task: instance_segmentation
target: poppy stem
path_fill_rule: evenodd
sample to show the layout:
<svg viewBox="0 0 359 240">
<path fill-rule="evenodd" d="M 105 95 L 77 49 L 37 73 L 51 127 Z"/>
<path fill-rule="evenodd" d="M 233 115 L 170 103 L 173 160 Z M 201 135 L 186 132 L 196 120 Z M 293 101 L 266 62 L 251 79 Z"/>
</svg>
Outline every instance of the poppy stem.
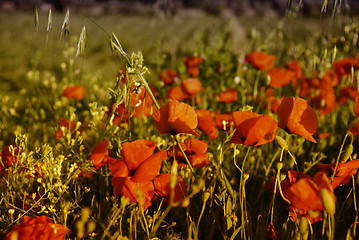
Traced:
<svg viewBox="0 0 359 240">
<path fill-rule="evenodd" d="M 334 170 L 330 180 L 332 183 L 335 176 L 337 169 L 339 163 L 340 157 L 343 151 L 343 149 L 346 139 L 348 136 L 349 134 L 351 137 L 351 145 L 353 141 L 353 136 L 351 132 L 348 132 L 345 136 L 343 141 L 338 155 L 337 158 Z"/>
<path fill-rule="evenodd" d="M 354 224 L 353 227 L 353 239 L 357 239 L 355 238 L 356 232 L 356 228 L 358 221 L 358 212 L 356 199 L 355 188 L 355 180 L 353 175 L 352 179 L 353 185 L 353 202 L 356 215 L 355 216 L 355 220 L 353 224 Z"/>
<path fill-rule="evenodd" d="M 196 173 L 195 172 L 192 166 L 192 165 L 183 149 L 179 142 L 179 141 L 176 135 L 173 136 L 176 142 L 176 143 L 185 159 L 190 168 L 192 172 L 192 173 Z"/>
</svg>

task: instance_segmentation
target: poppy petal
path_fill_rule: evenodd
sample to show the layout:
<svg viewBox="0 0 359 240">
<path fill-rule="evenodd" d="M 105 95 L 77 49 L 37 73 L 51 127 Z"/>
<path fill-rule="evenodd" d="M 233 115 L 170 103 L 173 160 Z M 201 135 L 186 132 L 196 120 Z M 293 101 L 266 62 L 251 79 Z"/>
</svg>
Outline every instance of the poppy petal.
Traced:
<svg viewBox="0 0 359 240">
<path fill-rule="evenodd" d="M 124 143 L 122 145 L 122 152 L 123 158 L 129 170 L 131 171 L 135 169 L 144 161 L 151 156 L 156 147 L 157 143 L 149 140 L 142 139 L 140 139 L 135 141 Z"/>
<path fill-rule="evenodd" d="M 141 182 L 150 181 L 154 179 L 158 174 L 160 170 L 162 161 L 167 159 L 167 154 L 165 150 L 160 150 L 160 151 L 150 157 L 143 162 L 138 166 L 134 175 L 131 179 L 134 182 Z"/>
</svg>

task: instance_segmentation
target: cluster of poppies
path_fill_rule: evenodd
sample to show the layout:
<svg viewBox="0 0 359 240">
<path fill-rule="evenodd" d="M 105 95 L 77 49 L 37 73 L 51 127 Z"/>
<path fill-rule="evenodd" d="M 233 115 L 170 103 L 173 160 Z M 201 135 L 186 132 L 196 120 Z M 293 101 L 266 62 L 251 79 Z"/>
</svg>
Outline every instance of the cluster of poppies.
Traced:
<svg viewBox="0 0 359 240">
<path fill-rule="evenodd" d="M 341 89 L 336 97 L 334 89 L 343 78 L 349 78 L 352 70 L 359 68 L 358 58 L 339 60 L 320 78 L 316 72 L 312 78 L 304 77 L 301 66 L 297 60 L 286 63 L 285 68 L 273 67 L 276 57 L 267 53 L 255 51 L 245 55 L 246 62 L 260 71 L 265 71 L 270 82 L 265 94 L 271 111 L 277 115 L 278 121 L 272 116 L 249 111 L 237 111 L 229 113 L 221 113 L 204 109 L 195 109 L 182 101 L 191 100 L 196 105 L 196 95 L 205 89 L 199 79 L 200 73 L 199 66 L 205 61 L 200 57 L 185 57 L 184 62 L 189 77 L 184 79 L 173 69 L 167 69 L 160 73 L 159 80 L 166 86 L 170 86 L 167 94 L 168 102 L 158 109 L 154 109 L 154 100 L 142 85 L 132 81 L 124 69 L 118 73 L 118 84 L 131 84 L 127 91 L 126 100 L 118 105 L 113 104 L 109 106 L 108 116 L 114 125 L 127 122 L 133 117 L 152 117 L 154 125 L 160 134 L 168 134 L 176 137 L 177 134 L 188 134 L 184 141 L 170 147 L 167 151 L 159 148 L 156 142 L 144 138 L 122 143 L 120 156 L 109 156 L 109 141 L 101 139 L 92 151 L 88 159 L 93 165 L 95 171 L 105 166 L 110 170 L 113 193 L 116 197 L 124 196 L 133 203 L 137 203 L 145 210 L 152 205 L 153 199 L 157 197 L 162 198 L 168 204 L 178 203 L 186 197 L 187 187 L 183 178 L 174 170 L 164 172 L 162 166 L 163 161 L 171 162 L 173 166 L 200 168 L 210 164 L 207 151 L 208 147 L 207 143 L 196 138 L 202 133 L 214 142 L 219 137 L 219 131 L 230 130 L 225 125 L 232 124 L 235 130 L 229 143 L 257 146 L 269 143 L 275 139 L 278 127 L 290 134 L 296 134 L 316 144 L 316 140 L 313 136 L 317 130 L 318 119 L 315 110 L 321 115 L 325 115 L 334 110 L 336 104 L 343 104 L 350 98 L 355 100 L 354 112 L 359 118 L 359 98 L 355 90 L 346 86 Z M 323 190 L 326 194 L 326 201 L 335 204 L 334 189 L 348 183 L 359 167 L 359 158 L 346 162 L 336 164 L 318 164 L 318 172 L 312 177 L 299 171 L 288 171 L 287 178 L 280 182 L 283 196 L 289 204 L 289 214 L 294 221 L 305 215 L 311 223 L 321 220 L 323 210 L 330 211 L 323 199 Z M 46 216 L 34 217 L 24 216 L 4 238 L 13 240 L 15 236 L 25 236 L 29 239 L 37 239 L 36 236 L 48 236 L 48 239 L 62 239 L 70 231 L 64 226 L 54 223 Z M 5 171 L 16 161 L 19 151 L 17 147 L 6 147 L 2 150 L 0 170 Z M 87 93 L 81 85 L 67 86 L 62 92 L 62 96 L 69 99 L 82 100 Z M 217 101 L 225 103 L 235 103 L 239 94 L 235 88 L 230 87 L 213 98 Z M 298 91 L 300 97 L 284 96 L 279 99 L 273 95 L 273 90 L 284 87 L 291 83 Z M 59 118 L 59 126 L 71 130 L 76 129 L 76 123 L 64 118 Z M 63 132 L 60 128 L 55 134 L 56 139 L 63 138 Z M 157 96 L 155 89 L 151 87 L 153 96 Z M 55 231 L 57 238 L 52 238 Z M 78 130 L 84 131 L 86 127 Z"/>
</svg>

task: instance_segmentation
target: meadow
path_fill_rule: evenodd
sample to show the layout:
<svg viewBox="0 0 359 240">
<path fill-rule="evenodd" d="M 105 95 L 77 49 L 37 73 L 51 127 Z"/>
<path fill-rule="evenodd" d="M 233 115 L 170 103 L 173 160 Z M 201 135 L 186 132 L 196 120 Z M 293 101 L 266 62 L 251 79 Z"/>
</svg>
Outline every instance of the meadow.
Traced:
<svg viewBox="0 0 359 240">
<path fill-rule="evenodd" d="M 228 16 L 219 17 L 200 13 L 165 17 L 123 15 L 87 16 L 82 13 L 46 13 L 13 12 L 0 14 L 0 174 L 0 238 L 12 239 L 357 239 L 358 233 L 357 190 L 359 186 L 357 152 L 359 129 L 359 75 L 358 38 L 359 26 L 357 20 L 348 16 L 325 17 L 312 19 L 289 15 L 284 18 L 263 19 Z"/>
</svg>

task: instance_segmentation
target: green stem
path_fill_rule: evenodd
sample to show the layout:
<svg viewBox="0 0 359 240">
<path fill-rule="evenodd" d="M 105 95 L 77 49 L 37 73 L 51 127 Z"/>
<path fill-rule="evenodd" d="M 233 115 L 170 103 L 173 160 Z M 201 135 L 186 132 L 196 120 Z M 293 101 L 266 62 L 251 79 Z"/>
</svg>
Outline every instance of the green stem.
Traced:
<svg viewBox="0 0 359 240">
<path fill-rule="evenodd" d="M 352 133 L 348 132 L 345 136 L 341 146 L 339 154 L 338 154 L 334 170 L 330 181 L 333 182 L 334 177 L 336 173 L 340 158 L 341 154 L 343 150 L 344 145 L 347 137 L 349 136 L 347 135 L 351 135 L 351 139 L 352 137 Z M 351 140 L 351 144 L 353 141 L 354 140 Z"/>
<path fill-rule="evenodd" d="M 177 144 L 177 145 L 179 148 L 186 161 L 190 168 L 193 174 L 194 172 L 194 170 L 187 156 L 179 142 L 179 141 L 176 135 L 173 136 Z"/>
</svg>

